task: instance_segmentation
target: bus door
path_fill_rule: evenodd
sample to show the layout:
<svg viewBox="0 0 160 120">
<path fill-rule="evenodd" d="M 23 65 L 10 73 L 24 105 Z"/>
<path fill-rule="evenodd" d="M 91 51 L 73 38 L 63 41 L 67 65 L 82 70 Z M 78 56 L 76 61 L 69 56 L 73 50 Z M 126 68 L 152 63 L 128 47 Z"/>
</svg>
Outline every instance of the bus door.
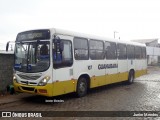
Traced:
<svg viewBox="0 0 160 120">
<path fill-rule="evenodd" d="M 65 94 L 71 92 L 73 92 L 75 89 L 75 85 L 73 79 L 73 59 L 72 48 L 72 44 L 71 39 L 74 39 L 68 36 L 58 35 L 58 37 L 53 39 L 53 95 L 58 95 Z"/>
</svg>

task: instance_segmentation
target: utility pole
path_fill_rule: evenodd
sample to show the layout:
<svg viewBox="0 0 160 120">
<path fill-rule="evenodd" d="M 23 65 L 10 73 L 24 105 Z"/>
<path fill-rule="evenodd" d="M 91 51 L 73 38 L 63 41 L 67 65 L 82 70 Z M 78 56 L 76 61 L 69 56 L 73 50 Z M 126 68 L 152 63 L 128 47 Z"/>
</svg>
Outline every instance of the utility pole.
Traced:
<svg viewBox="0 0 160 120">
<path fill-rule="evenodd" d="M 116 37 L 116 33 L 119 33 L 116 31 L 114 31 L 114 40 Z"/>
</svg>

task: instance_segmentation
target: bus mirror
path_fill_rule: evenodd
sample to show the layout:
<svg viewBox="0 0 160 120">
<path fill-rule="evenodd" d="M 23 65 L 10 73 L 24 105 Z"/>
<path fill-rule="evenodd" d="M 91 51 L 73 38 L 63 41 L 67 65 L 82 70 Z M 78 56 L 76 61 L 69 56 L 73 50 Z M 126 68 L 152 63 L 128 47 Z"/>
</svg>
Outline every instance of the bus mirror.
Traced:
<svg viewBox="0 0 160 120">
<path fill-rule="evenodd" d="M 10 41 L 8 41 L 6 45 L 6 51 L 8 51 Z"/>
<path fill-rule="evenodd" d="M 61 40 L 59 45 L 61 46 L 59 47 L 61 52 L 64 50 L 64 44 L 62 40 Z"/>
<path fill-rule="evenodd" d="M 11 51 L 13 51 L 13 47 L 12 49 L 13 46 L 13 42 L 15 45 L 15 42 L 13 41 L 8 41 L 6 45 L 6 51 L 8 51 L 9 47 L 11 47 Z M 10 44 L 11 42 L 12 44 Z"/>
<path fill-rule="evenodd" d="M 55 47 L 55 51 L 61 51 L 61 53 L 64 49 L 64 44 L 62 40 L 57 36 L 54 36 L 53 42 Z"/>
<path fill-rule="evenodd" d="M 59 42 L 60 42 L 60 40 L 59 36 L 54 35 L 53 43 L 55 43 L 55 44 Z"/>
</svg>

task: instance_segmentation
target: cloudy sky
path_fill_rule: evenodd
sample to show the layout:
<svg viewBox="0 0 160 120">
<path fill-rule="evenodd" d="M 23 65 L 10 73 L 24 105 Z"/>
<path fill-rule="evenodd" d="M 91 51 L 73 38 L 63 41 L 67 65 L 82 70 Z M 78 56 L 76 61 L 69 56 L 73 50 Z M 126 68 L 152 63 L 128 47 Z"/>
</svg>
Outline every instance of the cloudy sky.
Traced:
<svg viewBox="0 0 160 120">
<path fill-rule="evenodd" d="M 160 38 L 160 0 L 0 0 L 0 48 L 2 43 L 6 43 L 6 41 L 11 41 L 15 40 L 17 33 L 23 31 L 33 29 L 46 28 L 50 28 L 54 27 L 64 29 L 85 33 L 97 35 L 107 37 L 113 38 L 113 31 L 117 31 L 116 38 L 120 37 L 121 39 L 128 40 L 135 39 L 156 38 Z"/>
</svg>

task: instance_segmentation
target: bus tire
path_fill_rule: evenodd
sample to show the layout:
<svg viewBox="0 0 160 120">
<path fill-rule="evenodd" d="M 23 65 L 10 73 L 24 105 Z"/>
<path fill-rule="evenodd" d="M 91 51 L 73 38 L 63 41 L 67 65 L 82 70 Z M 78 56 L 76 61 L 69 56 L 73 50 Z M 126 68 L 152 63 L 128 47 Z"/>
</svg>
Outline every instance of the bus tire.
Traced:
<svg viewBox="0 0 160 120">
<path fill-rule="evenodd" d="M 86 78 L 82 77 L 80 78 L 79 79 L 77 84 L 77 88 L 76 91 L 77 97 L 82 97 L 86 95 L 87 93 L 87 89 L 88 89 L 87 85 L 87 81 Z"/>
<path fill-rule="evenodd" d="M 129 73 L 128 80 L 128 84 L 132 84 L 134 81 L 134 71 L 132 69 Z"/>
</svg>

